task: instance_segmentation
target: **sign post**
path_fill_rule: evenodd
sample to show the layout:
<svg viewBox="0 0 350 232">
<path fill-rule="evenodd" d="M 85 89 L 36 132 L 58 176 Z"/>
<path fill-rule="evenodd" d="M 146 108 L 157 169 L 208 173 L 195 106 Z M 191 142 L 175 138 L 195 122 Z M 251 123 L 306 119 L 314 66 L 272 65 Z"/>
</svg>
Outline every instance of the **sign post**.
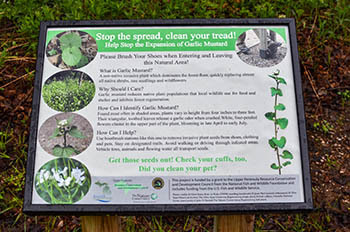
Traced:
<svg viewBox="0 0 350 232">
<path fill-rule="evenodd" d="M 123 215 L 180 213 L 219 214 L 265 211 L 296 211 L 312 209 L 312 200 L 300 74 L 298 59 L 294 21 L 290 19 L 227 19 L 223 20 L 182 20 L 47 22 L 41 23 L 41 28 L 33 105 L 24 208 L 25 213 L 42 214 L 114 214 Z M 106 220 L 117 227 L 120 221 L 110 217 L 88 217 L 83 219 L 84 228 L 91 228 L 88 221 Z M 235 220 L 241 216 L 218 216 L 217 222 Z M 223 231 L 231 225 L 219 223 L 218 231 Z M 239 220 L 248 224 L 253 220 Z"/>
<path fill-rule="evenodd" d="M 82 216 L 81 219 L 82 231 L 85 232 L 121 232 L 120 218 L 117 216 Z"/>
<path fill-rule="evenodd" d="M 222 216 L 216 216 L 214 222 L 214 232 L 250 232 L 254 231 L 254 215 L 224 215 Z"/>
</svg>

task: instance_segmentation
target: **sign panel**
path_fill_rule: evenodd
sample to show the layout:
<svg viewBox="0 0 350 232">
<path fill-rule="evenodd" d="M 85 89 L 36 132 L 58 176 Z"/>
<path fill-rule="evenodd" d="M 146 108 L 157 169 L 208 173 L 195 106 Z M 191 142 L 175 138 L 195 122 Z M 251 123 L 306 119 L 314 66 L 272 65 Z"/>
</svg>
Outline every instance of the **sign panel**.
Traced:
<svg viewBox="0 0 350 232">
<path fill-rule="evenodd" d="M 209 20 L 74 22 L 54 22 L 42 23 L 36 77 L 24 208 L 26 212 L 136 213 L 155 212 L 222 212 L 264 210 L 296 210 L 312 208 L 310 178 L 308 168 L 307 149 L 294 23 L 291 19 L 275 20 L 256 20 Z"/>
</svg>

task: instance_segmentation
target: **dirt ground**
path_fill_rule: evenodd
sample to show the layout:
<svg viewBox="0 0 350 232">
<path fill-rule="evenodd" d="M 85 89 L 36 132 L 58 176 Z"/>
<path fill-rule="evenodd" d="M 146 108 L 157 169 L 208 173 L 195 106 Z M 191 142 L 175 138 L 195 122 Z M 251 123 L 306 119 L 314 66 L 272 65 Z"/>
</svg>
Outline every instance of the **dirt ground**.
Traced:
<svg viewBox="0 0 350 232">
<path fill-rule="evenodd" d="M 238 55 L 241 60 L 250 65 L 264 68 L 265 67 L 270 67 L 275 65 L 279 63 L 283 60 L 286 55 L 287 51 L 287 47 L 279 47 L 276 54 L 275 58 L 271 59 L 264 59 L 260 57 L 259 50 L 259 45 L 252 46 L 254 47 L 249 48 L 249 52 L 248 54 L 240 53 Z"/>
</svg>

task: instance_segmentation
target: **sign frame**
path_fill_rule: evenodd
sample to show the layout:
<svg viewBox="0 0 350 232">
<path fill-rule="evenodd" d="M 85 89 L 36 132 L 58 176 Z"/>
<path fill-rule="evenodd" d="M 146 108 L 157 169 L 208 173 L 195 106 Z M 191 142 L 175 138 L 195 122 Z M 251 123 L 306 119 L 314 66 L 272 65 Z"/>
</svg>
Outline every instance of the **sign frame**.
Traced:
<svg viewBox="0 0 350 232">
<path fill-rule="evenodd" d="M 29 143 L 23 210 L 24 213 L 31 214 L 43 214 L 47 215 L 62 214 L 87 215 L 92 214 L 140 215 L 153 214 L 225 214 L 255 212 L 306 211 L 312 210 L 313 206 L 307 142 L 302 86 L 298 55 L 295 21 L 291 18 L 284 18 L 280 19 L 188 19 L 182 20 L 178 19 L 166 20 L 119 20 L 97 21 L 53 21 L 41 22 L 36 67 L 32 110 Z M 43 65 L 45 57 L 45 45 L 47 29 L 51 27 L 97 27 L 110 27 L 108 26 L 129 27 L 133 27 L 156 26 L 163 27 L 182 26 L 182 27 L 193 26 L 287 26 L 289 30 L 289 37 L 291 49 L 292 67 L 294 79 L 300 145 L 302 176 L 304 192 L 304 202 L 290 203 L 270 203 L 226 204 L 152 204 L 104 205 L 88 204 L 80 205 L 60 205 L 32 204 L 33 185 L 34 177 L 35 161 L 38 132 L 38 125 L 40 105 L 41 87 L 43 76 Z"/>
</svg>

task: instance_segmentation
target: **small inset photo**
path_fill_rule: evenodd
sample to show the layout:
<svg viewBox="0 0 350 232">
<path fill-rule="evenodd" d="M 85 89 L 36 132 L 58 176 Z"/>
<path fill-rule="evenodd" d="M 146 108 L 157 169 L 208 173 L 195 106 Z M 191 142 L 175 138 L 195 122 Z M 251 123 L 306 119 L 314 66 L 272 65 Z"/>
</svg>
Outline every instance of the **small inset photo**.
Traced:
<svg viewBox="0 0 350 232">
<path fill-rule="evenodd" d="M 57 158 L 59 159 L 52 160 L 46 163 L 40 168 L 35 176 L 35 187 L 36 191 L 41 198 L 48 203 L 53 204 L 72 204 L 83 199 L 89 190 L 91 185 L 91 177 L 89 172 L 85 165 L 78 161 L 73 159 L 65 158 Z"/>
<path fill-rule="evenodd" d="M 86 65 L 92 61 L 95 57 L 98 49 L 97 44 L 94 38 L 87 33 L 80 31 L 73 30 L 60 33 L 50 40 L 47 46 L 46 51 L 46 55 L 50 63 L 59 68 L 64 69 L 77 69 L 82 67 Z"/>
<path fill-rule="evenodd" d="M 39 142 L 42 148 L 48 153 L 53 155 L 57 157 L 70 157 L 78 155 L 82 152 L 91 144 L 93 136 L 93 130 L 91 124 L 85 118 L 80 115 L 72 113 L 63 113 L 52 116 L 44 122 L 40 128 L 39 133 Z"/>
<path fill-rule="evenodd" d="M 89 104 L 93 98 L 95 94 L 95 85 L 91 77 L 89 77 L 86 73 L 79 71 L 67 70 L 69 71 L 62 71 L 55 74 L 45 81 L 42 91 L 42 95 L 45 102 L 49 107 L 57 111 L 64 112 L 72 112 L 80 110 Z"/>
<path fill-rule="evenodd" d="M 238 57 L 244 62 L 250 65 L 260 67 L 270 67 L 279 64 L 283 60 L 286 55 L 287 51 L 287 46 L 285 41 L 280 34 L 272 30 L 264 28 L 258 28 L 249 30 L 241 34 L 238 38 L 236 42 L 236 49 Z"/>
</svg>

